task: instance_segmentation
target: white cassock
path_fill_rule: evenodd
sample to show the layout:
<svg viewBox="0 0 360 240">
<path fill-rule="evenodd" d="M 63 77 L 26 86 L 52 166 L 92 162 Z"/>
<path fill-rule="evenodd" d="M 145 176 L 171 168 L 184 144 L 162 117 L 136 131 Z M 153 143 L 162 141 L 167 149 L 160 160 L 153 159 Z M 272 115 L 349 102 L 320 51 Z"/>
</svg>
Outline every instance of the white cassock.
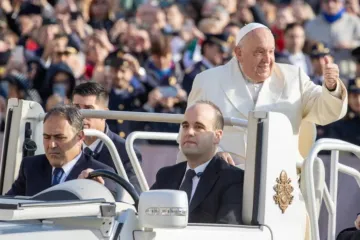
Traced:
<svg viewBox="0 0 360 240">
<path fill-rule="evenodd" d="M 212 102 L 218 106 L 225 117 L 233 117 L 247 120 L 249 111 L 270 111 L 282 113 L 288 117 L 292 125 L 294 141 L 298 146 L 298 136 L 300 125 L 303 120 L 321 125 L 325 125 L 340 119 L 345 116 L 347 109 L 347 90 L 341 81 L 338 82 L 336 90 L 331 92 L 324 86 L 315 85 L 303 71 L 299 68 L 291 65 L 274 63 L 273 72 L 270 78 L 265 80 L 263 84 L 257 86 L 246 80 L 241 71 L 237 60 L 235 57 L 225 65 L 207 70 L 197 75 L 194 81 L 188 101 L 188 107 L 200 100 L 207 100 Z M 225 126 L 222 139 L 219 145 L 221 151 L 230 153 L 237 165 L 243 163 L 246 158 L 247 134 L 247 128 Z M 306 230 L 305 239 L 309 239 L 310 230 L 308 217 L 303 226 Z M 322 199 L 322 190 L 320 195 L 316 197 L 317 210 L 320 206 Z M 179 151 L 177 162 L 186 160 L 184 155 Z M 324 185 L 323 181 L 319 181 L 317 189 L 323 190 Z M 314 176 L 317 177 L 316 171 L 322 172 L 324 171 L 314 168 Z M 304 185 L 301 186 L 303 194 L 307 192 Z M 297 157 L 302 158 L 299 152 Z"/>
<path fill-rule="evenodd" d="M 233 117 L 247 120 L 249 111 L 270 111 L 282 113 L 288 117 L 292 125 L 294 140 L 298 144 L 298 136 L 300 125 L 303 120 L 320 125 L 325 125 L 340 119 L 345 116 L 347 109 L 347 90 L 340 80 L 335 91 L 331 92 L 324 86 L 315 85 L 303 71 L 299 68 L 291 65 L 274 63 L 273 72 L 270 78 L 264 81 L 262 85 L 258 86 L 254 85 L 245 79 L 240 69 L 237 59 L 234 57 L 227 64 L 207 70 L 197 75 L 194 81 L 191 92 L 188 99 L 188 107 L 200 100 L 207 100 L 212 102 L 220 108 L 225 117 Z M 246 158 L 247 132 L 247 128 L 225 126 L 223 136 L 219 146 L 221 151 L 230 153 L 233 157 L 236 164 L 241 164 Z M 177 159 L 180 161 L 184 159 Z"/>
<path fill-rule="evenodd" d="M 282 113 L 288 117 L 292 125 L 295 143 L 298 145 L 298 136 L 300 125 L 303 120 L 320 125 L 325 125 L 340 119 L 345 116 L 347 109 L 347 93 L 346 88 L 340 81 L 335 91 L 330 92 L 325 86 L 321 87 L 314 84 L 305 73 L 299 68 L 291 65 L 274 63 L 273 72 L 270 78 L 265 80 L 263 84 L 254 84 L 250 81 L 246 80 L 242 73 L 236 57 L 233 57 L 227 64 L 207 70 L 197 75 L 193 83 L 192 90 L 188 99 L 188 107 L 200 100 L 207 100 L 212 102 L 218 106 L 225 117 L 232 117 L 246 119 L 247 121 L 249 111 L 270 111 Z M 222 139 L 219 145 L 221 151 L 230 153 L 237 164 L 243 163 L 246 158 L 247 128 L 225 126 Z M 256 23 L 250 23 L 241 28 L 236 39 L 237 44 L 250 32 L 258 28 L 268 28 L 262 24 Z M 178 160 L 185 160 L 180 151 Z M 302 158 L 299 152 L 299 158 Z"/>
</svg>

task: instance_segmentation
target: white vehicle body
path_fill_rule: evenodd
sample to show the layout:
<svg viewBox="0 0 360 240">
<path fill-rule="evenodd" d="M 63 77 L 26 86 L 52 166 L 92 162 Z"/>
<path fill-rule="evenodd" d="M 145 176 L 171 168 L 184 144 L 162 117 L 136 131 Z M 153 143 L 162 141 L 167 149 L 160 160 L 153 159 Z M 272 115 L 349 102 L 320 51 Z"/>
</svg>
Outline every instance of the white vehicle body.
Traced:
<svg viewBox="0 0 360 240">
<path fill-rule="evenodd" d="M 143 240 L 148 239 L 165 240 L 202 239 L 211 240 L 220 239 L 301 240 L 305 239 L 306 219 L 311 227 L 311 239 L 320 240 L 319 235 L 312 168 L 318 152 L 323 149 L 333 150 L 330 191 L 325 187 L 324 199 L 330 214 L 329 223 L 328 240 L 335 239 L 337 172 L 341 171 L 355 177 L 360 185 L 360 174 L 356 170 L 338 163 L 338 150 L 360 153 L 360 147 L 336 140 L 326 139 L 316 143 L 303 167 L 308 191 L 304 200 L 299 189 L 296 166 L 301 167 L 303 163 L 295 162 L 298 148 L 292 140 L 292 129 L 289 121 L 283 114 L 271 112 L 250 112 L 248 121 L 233 118 L 225 120 L 225 124 L 246 128 L 249 133 L 247 141 L 247 155 L 243 195 L 243 225 L 195 224 L 188 224 L 188 204 L 185 192 L 172 190 L 150 190 L 134 151 L 133 143 L 136 138 L 155 139 L 176 139 L 177 134 L 133 132 L 127 139 L 126 147 L 143 192 L 140 196 L 138 208 L 134 207 L 134 202 L 125 190 L 120 193 L 121 202 L 116 202 L 114 198 L 104 186 L 92 180 L 72 180 L 50 188 L 32 197 L 0 198 L 0 239 L 12 240 L 25 239 L 102 239 Z M 16 178 L 23 155 L 23 145 L 26 136 L 37 143 L 36 155 L 44 152 L 42 145 L 42 121 L 44 113 L 40 105 L 35 102 L 11 99 L 8 105 L 3 151 L 0 168 L 0 189 L 3 194 L 7 192 Z M 135 113 L 131 112 L 99 111 L 83 110 L 84 116 L 127 120 L 171 122 L 180 123 L 181 115 Z M 109 148 L 119 175 L 127 180 L 124 168 L 113 144 L 104 134 L 95 130 L 86 130 L 85 134 L 100 137 Z M 65 192 L 75 197 L 68 200 L 56 200 L 56 194 Z M 38 200 L 47 194 L 52 200 Z M 283 172 L 287 174 L 286 180 L 281 178 Z M 308 219 L 305 202 L 308 208 Z"/>
</svg>

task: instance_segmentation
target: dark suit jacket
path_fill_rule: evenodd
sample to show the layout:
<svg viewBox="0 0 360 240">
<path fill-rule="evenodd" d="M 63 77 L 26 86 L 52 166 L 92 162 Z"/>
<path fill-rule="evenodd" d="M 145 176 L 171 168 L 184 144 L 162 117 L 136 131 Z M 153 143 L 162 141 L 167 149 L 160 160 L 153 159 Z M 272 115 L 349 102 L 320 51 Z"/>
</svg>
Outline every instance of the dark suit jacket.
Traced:
<svg viewBox="0 0 360 240">
<path fill-rule="evenodd" d="M 124 167 L 125 170 L 128 176 L 129 180 L 133 185 L 139 194 L 141 191 L 141 189 L 137 178 L 136 175 L 129 158 L 125 147 L 125 140 L 113 132 L 108 129 L 107 131 L 107 135 L 113 142 L 116 148 L 123 163 Z M 99 154 L 96 154 L 95 159 L 100 162 L 105 164 L 116 170 L 116 168 L 112 159 L 109 151 L 105 144 L 100 151 Z M 135 151 L 140 162 L 141 164 L 142 158 L 142 157 L 140 153 L 135 148 Z"/>
<path fill-rule="evenodd" d="M 339 233 L 336 239 L 337 240 L 356 240 L 360 239 L 360 230 L 357 230 L 354 226 L 353 228 L 349 228 L 345 229 Z"/>
<path fill-rule="evenodd" d="M 243 170 L 229 165 L 219 157 L 215 156 L 208 165 L 202 175 L 199 182 L 189 207 L 189 223 L 212 223 L 235 224 L 242 224 L 242 204 L 243 182 L 244 174 Z M 186 161 L 173 166 L 165 167 L 159 170 L 156 177 L 156 181 L 150 189 L 171 189 L 175 190 L 180 188 L 181 183 L 184 176 L 187 164 Z"/>
<path fill-rule="evenodd" d="M 45 154 L 29 157 L 25 157 L 22 161 L 20 168 L 18 177 L 13 184 L 11 189 L 5 194 L 8 195 L 32 196 L 50 187 L 52 182 L 52 168 Z M 108 166 L 95 160 L 91 157 L 84 154 L 82 154 L 78 161 L 73 168 L 65 180 L 66 181 L 77 179 L 80 173 L 87 168 L 91 168 L 95 170 L 100 169 L 105 169 L 114 172 L 114 170 Z M 105 179 L 105 186 L 114 194 L 116 190 L 116 184 L 110 180 Z"/>
</svg>

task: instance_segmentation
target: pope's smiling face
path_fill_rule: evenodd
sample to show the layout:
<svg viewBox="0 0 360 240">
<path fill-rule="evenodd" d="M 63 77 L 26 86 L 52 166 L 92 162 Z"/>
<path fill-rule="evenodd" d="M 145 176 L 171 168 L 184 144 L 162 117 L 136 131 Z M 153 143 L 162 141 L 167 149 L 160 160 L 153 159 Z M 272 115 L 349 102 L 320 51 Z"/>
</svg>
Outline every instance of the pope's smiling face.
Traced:
<svg viewBox="0 0 360 240">
<path fill-rule="evenodd" d="M 271 76 L 272 71 L 275 59 L 274 52 L 275 54 L 275 41 L 273 36 L 270 30 L 266 28 L 259 28 L 250 32 L 243 38 L 235 49 L 235 53 L 245 75 L 253 81 L 258 83 L 264 81 Z"/>
</svg>

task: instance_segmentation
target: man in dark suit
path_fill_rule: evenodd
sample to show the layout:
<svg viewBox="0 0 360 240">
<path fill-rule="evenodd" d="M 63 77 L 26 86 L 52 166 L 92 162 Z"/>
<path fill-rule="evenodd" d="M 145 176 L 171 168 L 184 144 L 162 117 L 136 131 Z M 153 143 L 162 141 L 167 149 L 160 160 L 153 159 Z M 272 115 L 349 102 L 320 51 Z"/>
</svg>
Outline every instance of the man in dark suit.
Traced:
<svg viewBox="0 0 360 240">
<path fill-rule="evenodd" d="M 216 155 L 216 150 L 220 141 L 223 132 L 224 120 L 221 112 L 218 107 L 210 102 L 200 101 L 195 104 L 186 110 L 184 120 L 182 124 L 183 129 L 181 133 L 181 148 L 188 161 L 168 167 L 163 168 L 158 171 L 155 182 L 151 189 L 179 189 L 187 192 L 189 203 L 189 223 L 209 223 L 238 224 L 242 224 L 242 203 L 243 181 L 244 174 L 243 170 L 230 165 L 221 158 Z"/>
<path fill-rule="evenodd" d="M 345 229 L 340 232 L 337 237 L 336 240 L 356 240 L 360 239 L 360 213 L 359 213 L 354 223 L 355 225 L 355 227 Z"/>
<path fill-rule="evenodd" d="M 48 112 L 44 119 L 43 136 L 43 141 L 45 154 L 24 158 L 21 164 L 18 177 L 6 195 L 13 195 L 32 196 L 54 185 L 70 180 L 77 179 L 82 171 L 89 168 L 94 169 L 105 169 L 114 172 L 112 168 L 95 160 L 90 156 L 84 155 L 81 150 L 84 137 L 83 128 L 83 118 L 81 114 L 76 108 L 69 106 L 60 106 L 54 108 Z M 115 183 L 106 180 L 105 185 L 115 194 Z M 104 183 L 103 179 L 99 177 L 97 181 Z"/>
<path fill-rule="evenodd" d="M 101 84 L 93 82 L 86 82 L 75 87 L 72 98 L 72 102 L 77 108 L 82 109 L 108 110 L 109 97 L 106 91 Z M 130 181 L 138 192 L 140 193 L 140 186 L 129 158 L 125 146 L 125 140 L 110 130 L 105 121 L 105 119 L 85 118 L 84 121 L 84 129 L 95 129 L 104 132 L 112 140 L 116 147 Z M 115 166 L 109 151 L 103 142 L 95 137 L 85 137 L 83 148 L 86 154 L 91 156 L 100 162 L 105 164 L 115 169 Z M 139 151 L 135 150 L 139 161 L 141 161 L 142 157 Z"/>
</svg>

